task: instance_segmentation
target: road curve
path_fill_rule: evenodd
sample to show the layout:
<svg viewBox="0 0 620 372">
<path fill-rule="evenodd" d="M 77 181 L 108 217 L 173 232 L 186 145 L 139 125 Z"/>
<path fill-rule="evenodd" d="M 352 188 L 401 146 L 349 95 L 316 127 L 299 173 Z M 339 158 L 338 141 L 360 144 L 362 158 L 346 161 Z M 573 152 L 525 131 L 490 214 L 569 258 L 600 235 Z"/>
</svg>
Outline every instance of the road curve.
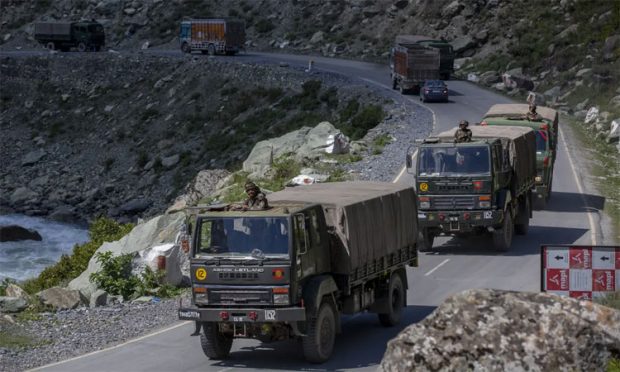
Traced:
<svg viewBox="0 0 620 372">
<path fill-rule="evenodd" d="M 382 328 L 373 313 L 343 317 L 343 334 L 338 336 L 333 358 L 322 366 L 305 363 L 299 344 L 292 341 L 265 344 L 252 340 L 235 340 L 230 359 L 223 361 L 210 361 L 203 355 L 198 338 L 188 336 L 193 330 L 193 324 L 180 322 L 171 328 L 107 349 L 39 368 L 45 371 L 207 371 L 254 370 L 262 369 L 288 371 L 311 370 L 375 370 L 383 355 L 387 342 L 409 324 L 420 321 L 449 295 L 471 288 L 492 288 L 523 291 L 538 291 L 540 287 L 540 271 L 539 246 L 545 243 L 570 243 L 591 244 L 599 227 L 589 213 L 597 211 L 593 198 L 580 195 L 581 187 L 561 131 L 560 143 L 555 170 L 554 193 L 546 211 L 535 211 L 527 236 L 515 236 L 510 252 L 499 254 L 490 249 L 490 239 L 467 240 L 443 238 L 436 239 L 436 252 L 421 254 L 419 268 L 409 269 L 408 305 L 401 327 Z M 477 123 L 492 104 L 513 102 L 508 98 L 464 81 L 449 81 L 450 103 L 423 104 L 435 113 L 434 133 L 451 128 L 462 119 Z M 314 60 L 314 68 L 335 72 L 361 79 L 390 90 L 389 72 L 387 66 L 361 62 L 326 58 L 278 54 L 254 53 L 236 58 L 269 63 L 285 62 L 291 65 L 307 66 L 310 59 Z M 395 182 L 412 183 L 412 177 L 402 172 Z M 420 104 L 416 96 L 407 96 L 412 104 Z M 178 52 L 160 51 L 165 54 L 179 54 Z"/>
</svg>

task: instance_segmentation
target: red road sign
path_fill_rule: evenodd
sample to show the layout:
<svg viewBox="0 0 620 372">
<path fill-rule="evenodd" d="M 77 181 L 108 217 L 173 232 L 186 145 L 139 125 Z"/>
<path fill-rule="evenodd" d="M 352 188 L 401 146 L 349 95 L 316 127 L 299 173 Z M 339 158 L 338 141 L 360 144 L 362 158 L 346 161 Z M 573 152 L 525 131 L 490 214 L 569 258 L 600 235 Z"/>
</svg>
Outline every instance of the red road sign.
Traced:
<svg viewBox="0 0 620 372">
<path fill-rule="evenodd" d="M 541 250 L 541 291 L 583 299 L 590 299 L 604 295 L 609 292 L 620 290 L 620 246 L 590 246 L 568 245 L 542 245 Z"/>
</svg>

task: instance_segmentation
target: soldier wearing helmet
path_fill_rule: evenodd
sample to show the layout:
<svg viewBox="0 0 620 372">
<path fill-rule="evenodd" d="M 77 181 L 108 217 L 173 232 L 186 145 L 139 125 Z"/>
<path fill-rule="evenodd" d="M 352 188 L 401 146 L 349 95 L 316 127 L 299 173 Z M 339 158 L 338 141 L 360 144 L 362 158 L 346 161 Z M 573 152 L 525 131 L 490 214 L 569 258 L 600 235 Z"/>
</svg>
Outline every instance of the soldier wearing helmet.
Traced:
<svg viewBox="0 0 620 372">
<path fill-rule="evenodd" d="M 243 205 L 244 209 L 251 210 L 262 210 L 268 208 L 268 203 L 267 199 L 265 195 L 255 183 L 251 182 L 247 182 L 244 187 L 248 198 L 244 201 Z"/>
<path fill-rule="evenodd" d="M 467 142 L 471 142 L 472 137 L 472 133 L 470 129 L 468 129 L 468 125 L 469 125 L 468 121 L 464 120 L 462 120 L 459 124 L 459 129 L 456 130 L 455 134 L 455 138 L 454 142 L 456 143 Z"/>
<path fill-rule="evenodd" d="M 537 121 L 541 120 L 541 118 L 539 114 L 538 114 L 536 110 L 537 108 L 536 104 L 532 102 L 531 104 L 530 102 L 528 113 L 527 111 L 526 116 L 527 120 L 532 121 Z"/>
</svg>

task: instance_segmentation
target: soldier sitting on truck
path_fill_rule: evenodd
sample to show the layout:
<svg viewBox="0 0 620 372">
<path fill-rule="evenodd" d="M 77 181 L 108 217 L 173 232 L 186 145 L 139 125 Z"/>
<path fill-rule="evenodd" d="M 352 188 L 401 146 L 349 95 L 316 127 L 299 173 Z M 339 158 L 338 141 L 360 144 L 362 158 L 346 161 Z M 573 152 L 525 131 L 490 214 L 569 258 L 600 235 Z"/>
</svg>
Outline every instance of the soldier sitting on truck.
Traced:
<svg viewBox="0 0 620 372">
<path fill-rule="evenodd" d="M 269 208 L 268 203 L 266 196 L 255 183 L 251 182 L 247 182 L 244 187 L 245 191 L 248 196 L 242 205 L 234 205 L 229 208 L 231 210 L 264 210 Z"/>
<path fill-rule="evenodd" d="M 457 143 L 467 142 L 471 142 L 472 137 L 472 133 L 470 129 L 468 129 L 468 125 L 469 125 L 468 121 L 464 120 L 462 120 L 459 124 L 459 129 L 456 130 L 455 134 L 455 138 L 454 142 Z"/>
<path fill-rule="evenodd" d="M 540 121 L 541 119 L 540 115 L 538 114 L 536 110 L 537 108 L 536 104 L 532 103 L 531 102 L 529 106 L 529 110 L 525 115 L 527 120 L 532 121 Z"/>
</svg>

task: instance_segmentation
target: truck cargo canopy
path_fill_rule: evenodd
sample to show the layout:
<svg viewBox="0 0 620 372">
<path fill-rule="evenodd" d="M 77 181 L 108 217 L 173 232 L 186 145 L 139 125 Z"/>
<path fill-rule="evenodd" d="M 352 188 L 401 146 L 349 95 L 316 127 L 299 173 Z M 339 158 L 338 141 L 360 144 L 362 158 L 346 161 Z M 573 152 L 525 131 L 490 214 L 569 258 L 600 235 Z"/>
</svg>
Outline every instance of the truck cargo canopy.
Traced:
<svg viewBox="0 0 620 372">
<path fill-rule="evenodd" d="M 417 216 L 415 192 L 411 186 L 387 183 L 358 181 L 354 182 L 327 183 L 291 188 L 268 195 L 271 205 L 288 202 L 299 203 L 320 204 L 325 212 L 327 226 L 333 227 L 343 244 L 343 252 L 331 252 L 341 258 L 333 260 L 335 272 L 347 274 L 353 269 L 381 258 L 402 248 L 415 245 L 417 237 Z"/>
<path fill-rule="evenodd" d="M 522 116 L 526 114 L 529 110 L 529 105 L 525 104 L 497 104 L 492 106 L 484 116 L 485 118 L 490 117 L 499 117 Z M 541 106 L 537 106 L 536 112 L 544 119 L 553 122 L 557 122 L 558 118 L 558 114 L 557 111 L 548 107 Z"/>
</svg>

